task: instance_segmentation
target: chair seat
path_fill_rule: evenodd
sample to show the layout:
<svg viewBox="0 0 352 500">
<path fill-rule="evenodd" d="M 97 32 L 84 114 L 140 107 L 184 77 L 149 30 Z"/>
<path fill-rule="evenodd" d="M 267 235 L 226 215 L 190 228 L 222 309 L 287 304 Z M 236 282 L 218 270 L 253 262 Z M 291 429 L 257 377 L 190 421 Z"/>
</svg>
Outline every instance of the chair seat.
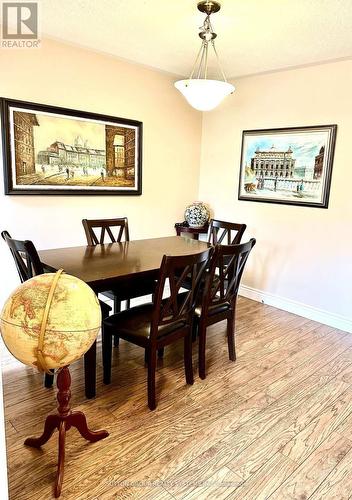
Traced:
<svg viewBox="0 0 352 500">
<path fill-rule="evenodd" d="M 153 310 L 153 303 L 148 303 L 128 309 L 110 316 L 104 321 L 105 325 L 120 337 L 138 344 L 144 346 L 148 343 L 150 334 L 150 329 Z M 186 321 L 180 320 L 169 324 L 160 326 L 158 337 L 163 337 L 186 326 Z"/>
<path fill-rule="evenodd" d="M 211 305 L 208 310 L 208 316 L 213 316 L 227 311 L 231 308 L 231 304 L 228 302 L 222 302 L 220 303 Z M 202 312 L 202 308 L 201 306 L 197 306 L 195 310 L 195 314 L 199 317 L 201 316 Z"/>
</svg>

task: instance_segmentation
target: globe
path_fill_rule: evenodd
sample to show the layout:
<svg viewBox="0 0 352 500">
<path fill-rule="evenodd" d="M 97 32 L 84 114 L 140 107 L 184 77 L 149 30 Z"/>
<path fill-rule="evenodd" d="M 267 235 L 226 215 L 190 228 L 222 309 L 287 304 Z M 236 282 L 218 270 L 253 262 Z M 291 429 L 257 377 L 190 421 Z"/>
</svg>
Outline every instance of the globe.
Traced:
<svg viewBox="0 0 352 500">
<path fill-rule="evenodd" d="M 20 285 L 8 298 L 3 308 L 0 318 L 0 326 L 2 337 L 6 346 L 13 356 L 25 364 L 43 370 L 56 369 L 70 364 L 81 357 L 88 350 L 95 340 L 101 325 L 101 312 L 98 300 L 95 294 L 89 286 L 78 278 L 59 271 L 55 273 L 42 274 L 32 278 Z"/>
</svg>

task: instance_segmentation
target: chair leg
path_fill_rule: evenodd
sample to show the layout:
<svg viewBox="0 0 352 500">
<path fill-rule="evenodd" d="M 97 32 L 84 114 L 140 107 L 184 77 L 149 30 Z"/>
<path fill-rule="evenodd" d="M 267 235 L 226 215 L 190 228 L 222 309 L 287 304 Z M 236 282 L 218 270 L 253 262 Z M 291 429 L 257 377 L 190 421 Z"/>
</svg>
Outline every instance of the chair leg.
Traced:
<svg viewBox="0 0 352 500">
<path fill-rule="evenodd" d="M 235 342 L 235 336 L 234 332 L 235 324 L 234 318 L 235 320 L 235 312 L 233 312 L 229 318 L 227 320 L 227 335 L 228 347 L 229 359 L 233 361 L 237 360 L 236 359 Z"/>
<path fill-rule="evenodd" d="M 111 380 L 111 369 L 112 347 L 112 336 L 103 325 L 102 330 L 102 343 L 103 365 L 103 380 L 104 384 L 110 384 Z"/>
<path fill-rule="evenodd" d="M 121 301 L 116 297 L 114 297 L 113 304 L 113 309 L 115 315 L 121 311 Z"/>
<path fill-rule="evenodd" d="M 187 384 L 192 385 L 193 385 L 194 381 L 193 373 L 192 356 L 192 337 L 191 330 L 184 338 L 184 361 L 185 375 Z"/>
<path fill-rule="evenodd" d="M 192 327 L 192 342 L 195 342 L 197 338 L 197 335 L 199 327 L 199 322 L 198 318 L 194 318 L 193 320 Z"/>
<path fill-rule="evenodd" d="M 126 310 L 129 309 L 130 309 L 131 305 L 131 303 L 130 299 L 127 299 L 125 302 Z"/>
<path fill-rule="evenodd" d="M 148 405 L 151 411 L 156 408 L 156 398 L 155 387 L 156 365 L 156 349 L 154 348 L 152 349 L 148 349 L 148 384 L 147 382 L 148 390 Z"/>
<path fill-rule="evenodd" d="M 53 386 L 54 376 L 54 370 L 49 370 L 53 373 L 51 374 L 45 373 L 44 382 L 44 386 L 47 388 L 51 388 Z"/>
<path fill-rule="evenodd" d="M 144 357 L 144 361 L 147 366 L 149 358 L 149 353 L 147 348 L 146 347 Z"/>
<path fill-rule="evenodd" d="M 163 358 L 164 354 L 164 347 L 160 348 L 158 350 L 158 358 Z"/>
<path fill-rule="evenodd" d="M 96 340 L 94 342 L 87 352 L 85 353 L 84 358 L 84 366 L 85 388 L 85 394 L 88 399 L 95 397 L 96 393 Z"/>
<path fill-rule="evenodd" d="M 199 326 L 199 331 L 198 329 L 199 335 L 199 375 L 201 379 L 205 379 L 206 377 L 206 325 L 202 322 Z"/>
<path fill-rule="evenodd" d="M 116 314 L 120 312 L 121 310 L 121 301 L 119 301 L 115 296 L 114 301 L 114 314 Z M 114 335 L 114 347 L 118 347 L 119 345 L 119 337 L 116 335 Z"/>
<path fill-rule="evenodd" d="M 102 315 L 102 319 L 108 318 L 110 313 L 111 308 L 105 302 L 100 300 L 100 302 L 99 300 Z"/>
</svg>

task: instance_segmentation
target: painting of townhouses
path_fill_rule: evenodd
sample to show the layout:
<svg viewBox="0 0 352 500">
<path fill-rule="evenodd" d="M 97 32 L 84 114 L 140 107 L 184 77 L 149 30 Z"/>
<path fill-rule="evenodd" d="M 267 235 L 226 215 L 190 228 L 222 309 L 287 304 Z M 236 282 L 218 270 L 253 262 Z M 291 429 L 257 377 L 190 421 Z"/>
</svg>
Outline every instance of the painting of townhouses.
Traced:
<svg viewBox="0 0 352 500">
<path fill-rule="evenodd" d="M 22 107 L 16 101 L 16 105 L 6 105 L 2 107 L 3 123 L 8 130 L 6 135 L 8 142 L 4 145 L 7 152 L 5 163 L 5 187 L 8 194 L 141 194 L 141 123 L 127 120 L 65 110 L 38 105 Z"/>
<path fill-rule="evenodd" d="M 336 133 L 336 124 L 327 126 L 246 131 L 243 131 L 239 188 L 239 200 L 268 202 L 312 206 L 327 208 L 328 204 Z"/>
</svg>

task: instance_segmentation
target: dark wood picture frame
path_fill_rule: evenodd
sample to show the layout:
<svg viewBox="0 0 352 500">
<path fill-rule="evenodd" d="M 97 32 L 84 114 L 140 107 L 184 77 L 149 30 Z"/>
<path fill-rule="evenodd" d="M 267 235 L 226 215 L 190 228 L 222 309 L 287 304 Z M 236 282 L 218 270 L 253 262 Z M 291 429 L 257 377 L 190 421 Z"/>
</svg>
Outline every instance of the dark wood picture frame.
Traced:
<svg viewBox="0 0 352 500">
<path fill-rule="evenodd" d="M 107 195 L 111 196 L 142 195 L 142 173 L 143 123 L 140 121 L 77 110 L 5 98 L 0 98 L 0 105 L 3 159 L 4 185 L 6 195 L 63 195 L 67 196 L 78 195 Z M 58 187 L 46 188 L 42 183 L 40 188 L 34 186 L 34 184 L 26 184 L 25 187 L 19 187 L 13 184 L 13 170 L 15 167 L 13 160 L 16 153 L 12 151 L 11 132 L 12 134 L 10 116 L 11 108 L 22 109 L 24 113 L 29 113 L 33 111 L 56 115 L 60 115 L 63 119 L 67 117 L 105 123 L 105 127 L 110 126 L 110 128 L 119 127 L 122 129 L 126 126 L 135 130 L 134 139 L 134 159 L 135 163 L 134 168 L 134 187 L 106 186 L 93 187 L 88 186 L 71 188 L 64 186 L 58 185 Z M 33 146 L 33 156 L 35 165 L 35 152 Z M 103 172 L 103 167 L 98 167 Z M 101 172 L 102 179 L 105 178 Z"/>
<path fill-rule="evenodd" d="M 243 130 L 242 134 L 241 155 L 239 176 L 238 199 L 244 201 L 253 201 L 257 202 L 283 204 L 300 206 L 322 208 L 328 208 L 335 147 L 337 128 L 337 124 L 325 125 L 279 128 L 250 130 Z M 309 199 L 294 199 L 283 199 L 257 194 L 257 187 L 261 179 L 264 186 L 265 173 L 259 173 L 258 169 L 258 164 L 252 163 L 256 159 L 251 157 L 251 163 L 250 168 L 254 175 L 253 190 L 251 195 L 251 187 L 247 192 L 245 179 L 246 159 L 246 147 L 245 143 L 248 136 L 264 136 L 279 134 L 286 134 L 303 133 L 309 134 L 309 132 L 327 132 L 326 152 L 324 146 L 322 162 L 324 161 L 324 156 L 326 153 L 326 160 L 324 164 L 323 180 L 321 201 L 309 201 Z M 298 178 L 285 180 L 287 183 L 292 182 L 303 186 L 305 180 L 307 184 L 318 181 L 320 177 L 315 178 L 315 166 L 314 164 L 313 178 L 309 180 L 302 176 L 302 180 L 300 183 Z M 276 190 L 276 181 L 285 179 L 278 178 L 276 173 L 276 177 L 267 178 L 268 181 L 272 180 L 275 184 L 275 192 Z M 259 150 L 259 154 L 269 152 Z M 284 155 L 284 164 L 286 164 Z M 297 193 L 299 188 L 297 186 Z"/>
</svg>

